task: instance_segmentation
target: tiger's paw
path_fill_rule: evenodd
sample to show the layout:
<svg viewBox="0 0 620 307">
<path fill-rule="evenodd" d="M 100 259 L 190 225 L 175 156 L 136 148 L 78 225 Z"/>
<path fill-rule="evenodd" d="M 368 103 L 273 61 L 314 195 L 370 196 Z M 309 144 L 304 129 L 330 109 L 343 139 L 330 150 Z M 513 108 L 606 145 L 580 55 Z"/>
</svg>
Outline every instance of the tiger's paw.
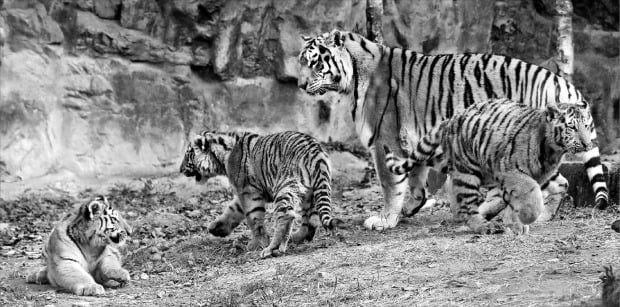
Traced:
<svg viewBox="0 0 620 307">
<path fill-rule="evenodd" d="M 98 284 L 87 284 L 83 285 L 78 285 L 74 287 L 73 292 L 74 294 L 82 296 L 97 296 L 102 295 L 106 292 L 105 291 L 103 286 Z"/>
<path fill-rule="evenodd" d="M 530 230 L 530 226 L 529 225 L 517 224 L 511 224 L 513 225 L 508 225 L 505 229 L 505 234 L 514 236 L 525 235 L 529 234 Z"/>
<path fill-rule="evenodd" d="M 468 220 L 468 225 L 475 233 L 488 235 L 493 234 L 499 234 L 505 232 L 505 228 L 503 224 L 495 220 L 491 221 L 487 221 L 479 215 L 473 217 Z"/>
<path fill-rule="evenodd" d="M 35 272 L 27 276 L 26 281 L 27 283 L 38 284 L 49 284 L 49 281 L 47 277 L 47 271 L 48 270 L 44 269 L 43 270 Z"/>
<path fill-rule="evenodd" d="M 506 228 L 500 223 L 494 221 L 486 223 L 481 229 L 480 229 L 478 233 L 483 234 L 491 235 L 494 234 L 500 234 L 505 232 Z"/>
<path fill-rule="evenodd" d="M 230 228 L 230 223 L 222 221 L 218 219 L 214 221 L 208 225 L 208 232 L 215 236 L 220 237 L 225 237 L 229 235 L 232 231 L 231 226 Z"/>
<path fill-rule="evenodd" d="M 280 247 L 275 249 L 269 248 L 269 247 L 262 250 L 260 254 L 260 258 L 263 259 L 271 257 L 278 257 L 284 255 L 286 251 L 286 247 L 280 246 Z"/>
<path fill-rule="evenodd" d="M 367 229 L 372 230 L 382 231 L 387 229 L 394 228 L 398 224 L 399 218 L 399 214 L 393 213 L 385 214 L 381 213 L 380 215 L 372 216 L 365 220 L 364 225 Z"/>
<path fill-rule="evenodd" d="M 246 247 L 247 251 L 256 251 L 269 245 L 269 237 L 266 235 L 265 235 L 257 237 L 253 237 L 248 243 Z"/>
<path fill-rule="evenodd" d="M 104 275 L 107 280 L 116 282 L 119 284 L 117 285 L 112 284 L 114 285 L 111 287 L 121 286 L 119 287 L 125 286 L 131 279 L 130 274 L 127 270 L 120 268 L 122 269 L 111 269 L 106 271 Z"/>
</svg>

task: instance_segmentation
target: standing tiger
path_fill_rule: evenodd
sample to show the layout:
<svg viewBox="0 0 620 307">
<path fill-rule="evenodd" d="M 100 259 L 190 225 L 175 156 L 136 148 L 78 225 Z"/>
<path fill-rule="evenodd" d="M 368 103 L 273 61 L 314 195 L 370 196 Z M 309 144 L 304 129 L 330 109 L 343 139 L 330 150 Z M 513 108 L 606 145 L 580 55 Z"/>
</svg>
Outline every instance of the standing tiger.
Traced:
<svg viewBox="0 0 620 307">
<path fill-rule="evenodd" d="M 507 98 L 539 109 L 551 103 L 563 103 L 582 104 L 584 99 L 581 93 L 571 84 L 561 77 L 544 68 L 504 56 L 484 54 L 460 54 L 426 55 L 399 48 L 393 48 L 374 43 L 357 34 L 335 30 L 314 37 L 304 38 L 304 45 L 299 56 L 301 67 L 298 82 L 299 87 L 312 95 L 335 91 L 352 98 L 351 112 L 357 133 L 363 144 L 369 148 L 373 156 L 379 179 L 383 189 L 386 205 L 379 215 L 370 217 L 364 222 L 367 228 L 380 230 L 394 227 L 398 222 L 399 215 L 412 216 L 420 210 L 426 201 L 427 194 L 425 189 L 429 168 L 420 165 L 407 175 L 396 175 L 387 170 L 384 163 L 385 153 L 377 143 L 388 145 L 402 155 L 410 153 L 419 139 L 443 121 L 476 102 L 485 101 L 491 98 Z M 586 112 L 594 146 L 582 155 L 593 188 L 596 194 L 595 204 L 601 209 L 608 205 L 608 191 L 599 156 L 594 125 L 588 108 Z M 549 182 L 543 183 L 543 193 L 549 194 L 549 187 L 554 187 L 564 194 L 567 190 L 566 180 L 560 173 L 551 175 Z M 413 201 L 403 208 L 406 186 L 409 185 Z"/>
<path fill-rule="evenodd" d="M 77 295 L 100 295 L 105 293 L 103 286 L 124 285 L 130 281 L 130 275 L 128 271 L 122 268 L 119 247 L 123 245 L 131 232 L 131 228 L 124 220 L 117 211 L 112 208 L 105 196 L 99 196 L 84 204 L 75 212 L 70 213 L 58 223 L 52 231 L 45 246 L 44 254 L 46 266 L 43 270 L 31 274 L 27 279 L 28 283 L 48 284 L 65 290 Z"/>
<path fill-rule="evenodd" d="M 408 173 L 416 166 L 422 164 L 438 166 L 449 172 L 451 180 L 451 203 L 456 205 L 457 216 L 464 217 L 471 229 L 476 232 L 486 234 L 502 232 L 503 227 L 490 221 L 498 212 L 485 212 L 480 206 L 484 201 L 484 196 L 480 189 L 484 186 L 497 186 L 502 193 L 503 198 L 512 213 L 508 226 L 513 226 L 512 230 L 518 234 L 524 231 L 523 225 L 528 225 L 534 222 L 543 210 L 544 202 L 540 185 L 547 181 L 557 172 L 563 156 L 566 152 L 575 153 L 585 151 L 592 147 L 587 108 L 587 104 L 549 104 L 543 109 L 537 109 L 502 98 L 477 103 L 442 123 L 423 137 L 409 157 L 405 159 L 396 158 L 388 146 L 384 146 L 386 167 L 394 174 L 401 175 Z"/>
<path fill-rule="evenodd" d="M 209 225 L 209 232 L 216 236 L 226 236 L 245 219 L 252 232 L 252 238 L 247 247 L 250 251 L 262 248 L 261 257 L 276 256 L 285 252 L 289 238 L 296 243 L 312 240 L 319 225 L 331 230 L 341 221 L 332 217 L 331 200 L 331 172 L 327 154 L 316 140 L 310 136 L 299 132 L 284 132 L 261 136 L 251 133 L 230 133 L 204 132 L 192 139 L 179 170 L 189 177 L 195 177 L 197 181 L 217 175 L 227 175 L 236 195 L 225 209 L 222 215 Z M 275 202 L 274 231 L 270 242 L 264 226 L 265 202 Z M 292 223 L 297 216 L 294 209 L 301 206 L 301 226 L 291 237 Z M 320 221 L 316 219 L 317 214 Z"/>
</svg>

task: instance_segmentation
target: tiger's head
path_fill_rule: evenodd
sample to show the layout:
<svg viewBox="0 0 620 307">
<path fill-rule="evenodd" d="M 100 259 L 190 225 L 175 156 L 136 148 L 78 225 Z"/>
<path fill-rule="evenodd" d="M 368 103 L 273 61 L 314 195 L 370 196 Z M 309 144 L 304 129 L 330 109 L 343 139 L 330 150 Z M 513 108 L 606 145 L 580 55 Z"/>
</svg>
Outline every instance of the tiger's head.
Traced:
<svg viewBox="0 0 620 307">
<path fill-rule="evenodd" d="M 220 149 L 221 145 L 210 142 L 213 137 L 210 133 L 206 132 L 199 135 L 195 135 L 190 142 L 187 148 L 179 171 L 188 177 L 194 177 L 197 182 L 208 179 L 215 176 L 226 174 L 225 167 L 220 155 L 218 155 L 218 150 Z"/>
<path fill-rule="evenodd" d="M 348 93 L 352 85 L 353 71 L 352 59 L 351 56 L 345 47 L 342 39 L 334 39 L 334 32 L 320 34 L 314 37 L 301 37 L 304 41 L 302 50 L 299 55 L 300 69 L 298 81 L 298 87 L 305 91 L 311 95 L 322 95 L 329 91 L 335 91 L 341 93 Z"/>
<path fill-rule="evenodd" d="M 121 216 L 119 212 L 112 208 L 108 200 L 105 196 L 98 196 L 80 206 L 78 214 L 69 228 L 70 236 L 75 240 L 92 248 L 102 248 L 110 245 L 119 247 L 125 244 L 128 237 L 132 232 L 132 228 Z"/>
<path fill-rule="evenodd" d="M 581 152 L 589 150 L 593 148 L 592 137 L 593 128 L 592 121 L 587 102 L 583 101 L 581 104 L 561 103 L 552 105 L 548 105 L 545 111 L 547 121 L 551 129 L 548 129 L 549 137 L 554 141 L 554 145 L 568 152 L 573 153 Z"/>
</svg>

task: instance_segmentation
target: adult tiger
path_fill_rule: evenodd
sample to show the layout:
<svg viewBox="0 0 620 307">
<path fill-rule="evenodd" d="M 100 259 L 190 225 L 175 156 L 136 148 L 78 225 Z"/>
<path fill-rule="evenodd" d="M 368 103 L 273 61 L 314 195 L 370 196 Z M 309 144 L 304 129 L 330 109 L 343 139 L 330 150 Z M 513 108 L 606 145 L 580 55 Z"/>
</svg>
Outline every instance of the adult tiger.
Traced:
<svg viewBox="0 0 620 307">
<path fill-rule="evenodd" d="M 415 165 L 424 164 L 437 167 L 450 174 L 451 182 L 451 201 L 460 217 L 467 221 L 468 226 L 477 233 L 489 234 L 503 232 L 505 227 L 490 220 L 504 208 L 481 207 L 484 197 L 480 187 L 494 186 L 500 189 L 509 211 L 504 221 L 508 228 L 518 234 L 526 232 L 529 227 L 524 227 L 534 222 L 543 210 L 544 202 L 540 185 L 557 172 L 564 154 L 586 151 L 592 146 L 586 104 L 550 104 L 542 110 L 501 98 L 479 102 L 447 120 L 424 136 L 407 159 L 396 158 L 388 147 L 384 147 L 387 168 L 393 173 L 402 175 L 411 171 Z"/>
<path fill-rule="evenodd" d="M 581 103 L 584 99 L 581 93 L 566 80 L 544 68 L 505 56 L 485 54 L 460 54 L 426 55 L 403 49 L 389 47 L 374 43 L 358 34 L 335 30 L 315 37 L 306 38 L 299 57 L 301 65 L 298 86 L 311 95 L 322 94 L 328 91 L 337 91 L 352 98 L 351 112 L 357 133 L 363 144 L 371 150 L 386 202 L 385 207 L 379 215 L 370 217 L 364 222 L 367 228 L 379 230 L 396 226 L 400 213 L 406 216 L 411 216 L 418 212 L 426 200 L 425 186 L 429 168 L 422 165 L 407 175 L 395 175 L 388 171 L 384 164 L 384 152 L 382 146 L 376 146 L 377 142 L 399 149 L 399 154 L 407 155 L 420 138 L 446 118 L 474 103 L 492 98 L 508 98 L 540 109 L 550 103 Z M 590 124 L 594 147 L 582 155 L 593 188 L 596 194 L 595 202 L 600 209 L 608 205 L 608 191 L 599 156 L 594 125 Z M 567 180 L 557 172 L 543 187 L 550 185 L 567 190 Z M 403 208 L 407 184 L 409 184 L 413 200 Z M 592 123 L 591 115 L 587 120 Z"/>
<path fill-rule="evenodd" d="M 331 174 L 328 156 L 317 140 L 306 134 L 290 131 L 261 136 L 251 133 L 219 132 L 205 131 L 191 140 L 180 167 L 180 172 L 199 181 L 217 175 L 226 175 L 235 189 L 235 197 L 227 206 L 222 215 L 209 225 L 209 232 L 216 236 L 227 236 L 245 219 L 252 232 L 252 238 L 248 245 L 248 250 L 262 248 L 261 257 L 276 256 L 285 252 L 289 238 L 296 243 L 312 240 L 319 225 L 331 230 L 342 222 L 332 217 L 331 198 Z M 275 206 L 274 231 L 270 241 L 264 227 L 265 211 L 265 202 L 273 202 Z M 292 222 L 297 216 L 294 209 L 301 208 L 301 228 L 291 235 Z M 316 222 L 316 216 L 321 220 Z"/>
<path fill-rule="evenodd" d="M 122 268 L 119 247 L 123 245 L 131 232 L 131 228 L 124 220 L 117 211 L 112 208 L 105 196 L 98 196 L 90 201 L 85 203 L 77 210 L 69 214 L 55 226 L 45 245 L 44 254 L 46 266 L 43 270 L 31 274 L 27 279 L 28 283 L 49 284 L 55 287 L 61 288 L 77 295 L 100 295 L 104 293 L 104 286 L 124 285 L 130 281 L 130 275 L 128 271 Z"/>
</svg>

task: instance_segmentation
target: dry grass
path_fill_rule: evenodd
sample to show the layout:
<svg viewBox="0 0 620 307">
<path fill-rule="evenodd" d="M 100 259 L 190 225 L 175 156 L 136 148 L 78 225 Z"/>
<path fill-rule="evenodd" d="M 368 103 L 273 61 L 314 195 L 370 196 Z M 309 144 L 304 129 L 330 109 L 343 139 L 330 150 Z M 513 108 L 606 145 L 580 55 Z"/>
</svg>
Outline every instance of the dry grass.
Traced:
<svg viewBox="0 0 620 307">
<path fill-rule="evenodd" d="M 558 220 L 533 226 L 531 235 L 524 236 L 480 236 L 461 230 L 460 225 L 451 222 L 447 211 L 423 212 L 414 218 L 403 220 L 397 228 L 382 232 L 366 231 L 360 224 L 370 211 L 381 207 L 381 197 L 375 186 L 368 189 L 341 189 L 336 193 L 337 213 L 352 225 L 334 235 L 322 233 L 311 243 L 292 246 L 284 257 L 260 260 L 256 252 L 244 252 L 250 231 L 243 225 L 227 238 L 216 238 L 206 233 L 205 227 L 219 212 L 231 195 L 225 192 L 208 192 L 186 199 L 157 188 L 145 181 L 142 187 L 116 186 L 108 194 L 134 225 L 136 231 L 126 250 L 126 265 L 134 279 L 127 288 L 109 290 L 101 297 L 85 298 L 57 292 L 46 286 L 24 284 L 24 276 L 40 265 L 40 260 L 28 259 L 27 251 L 39 250 L 42 245 L 41 235 L 51 229 L 51 224 L 78 199 L 67 196 L 28 196 L 12 202 L 0 202 L 0 212 L 7 214 L 12 230 L 2 242 L 7 246 L 1 251 L 16 250 L 12 256 L 0 256 L 0 305 L 70 305 L 77 302 L 87 302 L 91 305 L 138 306 L 160 305 L 239 306 L 365 306 L 370 305 L 397 306 L 406 305 L 439 306 L 574 306 L 598 304 L 601 290 L 600 279 L 603 265 L 611 264 L 620 268 L 620 237 L 609 229 L 609 222 L 618 214 L 612 210 L 602 212 L 586 208 L 565 210 Z M 170 214 L 183 220 L 173 225 L 158 225 L 153 219 L 164 214 Z M 139 279 L 144 272 L 150 279 Z"/>
</svg>

